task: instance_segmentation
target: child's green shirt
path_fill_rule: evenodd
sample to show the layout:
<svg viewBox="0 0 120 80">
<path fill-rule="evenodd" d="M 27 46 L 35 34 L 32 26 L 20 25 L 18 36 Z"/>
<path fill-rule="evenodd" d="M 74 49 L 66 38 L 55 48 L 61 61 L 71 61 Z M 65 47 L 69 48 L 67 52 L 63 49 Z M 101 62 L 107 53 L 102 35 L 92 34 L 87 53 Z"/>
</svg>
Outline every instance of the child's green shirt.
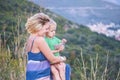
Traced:
<svg viewBox="0 0 120 80">
<path fill-rule="evenodd" d="M 56 37 L 51 38 L 45 37 L 45 39 L 47 43 L 51 50 L 55 50 L 55 45 L 59 45 L 57 44 L 61 43 L 61 40 Z M 59 52 L 53 54 L 56 56 L 60 56 Z"/>
</svg>

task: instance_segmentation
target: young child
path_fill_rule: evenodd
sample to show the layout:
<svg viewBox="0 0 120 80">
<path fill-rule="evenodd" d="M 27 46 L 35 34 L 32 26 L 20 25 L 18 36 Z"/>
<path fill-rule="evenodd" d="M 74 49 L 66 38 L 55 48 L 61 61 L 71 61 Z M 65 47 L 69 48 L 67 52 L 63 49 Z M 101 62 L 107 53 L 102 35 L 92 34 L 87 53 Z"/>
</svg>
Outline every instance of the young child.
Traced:
<svg viewBox="0 0 120 80">
<path fill-rule="evenodd" d="M 61 40 L 56 37 L 55 38 L 55 34 L 57 23 L 56 25 L 55 21 L 51 20 L 51 24 L 50 25 L 49 30 L 46 34 L 46 35 L 45 39 L 48 45 L 52 51 L 55 56 L 60 56 L 60 53 L 58 53 L 64 49 L 64 45 L 67 41 L 68 40 L 64 39 Z M 65 63 L 61 62 L 57 64 L 52 64 L 51 67 L 51 71 L 53 75 L 53 80 L 65 80 L 65 66 L 66 68 Z"/>
</svg>

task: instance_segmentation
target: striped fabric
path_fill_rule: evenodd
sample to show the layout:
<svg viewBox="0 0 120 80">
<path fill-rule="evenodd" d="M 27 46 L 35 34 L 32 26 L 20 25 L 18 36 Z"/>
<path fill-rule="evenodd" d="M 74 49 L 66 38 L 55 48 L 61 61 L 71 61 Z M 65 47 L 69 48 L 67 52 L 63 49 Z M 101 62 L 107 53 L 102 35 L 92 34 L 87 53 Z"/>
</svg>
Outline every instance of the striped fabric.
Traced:
<svg viewBox="0 0 120 80">
<path fill-rule="evenodd" d="M 50 63 L 49 62 L 41 52 L 37 53 L 33 53 L 31 52 L 35 38 L 34 37 L 30 51 L 29 53 L 28 51 L 28 60 L 26 70 L 26 80 L 52 80 L 52 75 L 50 73 Z M 71 67 L 67 64 L 66 65 L 66 69 L 65 69 L 66 71 L 65 76 L 66 74 L 66 80 L 70 80 L 71 71 Z"/>
<path fill-rule="evenodd" d="M 26 70 L 27 70 L 26 73 L 26 80 L 50 80 L 50 64 L 43 54 L 41 52 L 37 53 L 28 52 L 28 60 Z"/>
</svg>

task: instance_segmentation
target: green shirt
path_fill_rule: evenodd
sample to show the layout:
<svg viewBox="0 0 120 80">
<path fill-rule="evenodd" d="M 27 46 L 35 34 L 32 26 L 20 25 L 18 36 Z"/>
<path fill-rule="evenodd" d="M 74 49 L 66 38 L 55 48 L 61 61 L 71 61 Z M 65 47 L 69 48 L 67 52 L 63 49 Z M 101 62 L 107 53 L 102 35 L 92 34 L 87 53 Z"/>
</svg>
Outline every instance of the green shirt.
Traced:
<svg viewBox="0 0 120 80">
<path fill-rule="evenodd" d="M 47 43 L 51 50 L 55 50 L 55 45 L 59 45 L 57 44 L 61 43 L 61 40 L 56 37 L 51 38 L 45 37 L 45 39 Z M 53 54 L 56 56 L 60 56 L 59 52 Z"/>
</svg>

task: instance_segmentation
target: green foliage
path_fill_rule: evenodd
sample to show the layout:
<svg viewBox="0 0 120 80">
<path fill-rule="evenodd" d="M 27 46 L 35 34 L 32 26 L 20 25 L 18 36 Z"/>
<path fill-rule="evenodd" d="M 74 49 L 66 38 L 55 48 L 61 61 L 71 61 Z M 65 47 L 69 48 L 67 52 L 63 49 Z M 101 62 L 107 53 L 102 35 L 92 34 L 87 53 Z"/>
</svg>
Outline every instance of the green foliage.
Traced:
<svg viewBox="0 0 120 80">
<path fill-rule="evenodd" d="M 19 58 L 15 59 L 11 58 L 12 56 L 10 51 L 9 48 L 7 49 L 1 47 L 0 50 L 0 74 L 1 72 L 0 76 L 0 80 L 19 80 L 17 79 L 25 80 L 25 61 L 24 60 L 26 59 Z"/>
<path fill-rule="evenodd" d="M 71 72 L 73 72 L 72 76 L 72 80 L 119 80 L 120 78 L 120 61 L 117 60 L 120 59 L 119 55 L 120 53 L 119 48 L 120 50 L 120 42 L 113 39 L 100 34 L 91 32 L 87 27 L 79 26 L 79 28 L 75 29 L 69 29 L 66 33 L 65 32 L 63 37 L 65 37 L 68 41 L 67 45 L 66 46 L 65 52 L 68 56 L 68 61 L 72 67 L 73 71 Z M 96 62 L 95 58 L 98 58 L 98 62 Z M 82 49 L 82 55 L 80 54 L 81 52 L 81 47 Z M 82 57 L 84 57 L 84 58 L 82 61 Z M 97 65 L 97 69 L 95 69 L 96 67 Z M 84 61 L 84 66 L 83 64 Z M 108 57 L 108 61 L 107 59 Z M 98 56 L 95 56 L 96 55 Z"/>
<path fill-rule="evenodd" d="M 114 58 L 109 55 L 109 53 L 108 53 L 103 56 L 102 56 L 99 54 L 92 55 L 90 54 L 83 54 L 82 52 L 82 48 L 79 48 L 79 54 L 76 55 L 76 51 L 75 53 L 76 50 L 71 52 L 70 55 L 71 53 L 71 57 L 69 57 L 69 61 L 72 66 L 72 80 L 119 80 L 120 78 L 120 65 L 119 61 L 117 61 L 120 57 L 119 55 L 119 58 L 115 57 L 115 60 L 113 60 Z"/>
<path fill-rule="evenodd" d="M 119 60 L 120 58 L 119 56 L 120 52 L 120 42 L 113 39 L 97 33 L 93 32 L 90 31 L 87 27 L 83 25 L 79 25 L 67 20 L 59 15 L 57 15 L 51 12 L 47 9 L 45 9 L 25 0 L 0 0 L 0 50 L 0 74 L 0 80 L 15 80 L 20 79 L 24 80 L 25 76 L 25 70 L 26 56 L 22 54 L 24 54 L 23 49 L 24 51 L 24 45 L 28 34 L 27 34 L 24 26 L 26 21 L 28 17 L 35 13 L 40 12 L 46 13 L 47 14 L 54 19 L 57 23 L 57 36 L 62 39 L 62 38 L 66 38 L 68 42 L 67 42 L 65 50 L 62 55 L 64 55 L 68 58 L 67 61 L 71 66 L 72 68 L 72 80 L 119 80 L 120 78 L 119 74 L 120 74 L 119 70 L 120 64 Z M 110 54 L 107 56 L 108 52 Z"/>
<path fill-rule="evenodd" d="M 64 36 L 68 41 L 68 45 L 72 43 L 72 46 L 80 47 L 83 48 L 83 54 L 85 54 L 89 52 L 89 54 L 94 53 L 104 54 L 106 52 L 104 51 L 108 51 L 110 52 L 110 56 L 111 55 L 119 54 L 120 52 L 118 51 L 120 48 L 120 42 L 108 37 L 107 37 L 103 35 L 99 35 L 101 34 L 91 32 L 88 28 L 84 26 L 85 27 L 79 26 L 79 28 L 75 29 L 70 29 L 65 33 L 64 34 L 63 38 Z M 85 53 L 84 51 L 85 49 Z"/>
</svg>

